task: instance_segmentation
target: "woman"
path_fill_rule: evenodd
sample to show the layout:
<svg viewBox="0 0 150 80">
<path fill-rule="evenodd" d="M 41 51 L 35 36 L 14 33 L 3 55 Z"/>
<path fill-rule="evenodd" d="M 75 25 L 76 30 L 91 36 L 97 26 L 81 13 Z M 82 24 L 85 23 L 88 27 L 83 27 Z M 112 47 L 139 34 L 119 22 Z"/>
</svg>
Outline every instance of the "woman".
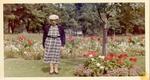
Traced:
<svg viewBox="0 0 150 80">
<path fill-rule="evenodd" d="M 50 65 L 50 69 L 49 73 L 51 74 L 54 73 L 58 74 L 58 68 L 60 61 L 60 55 L 61 51 L 64 47 L 65 43 L 65 34 L 63 26 L 61 26 L 57 24 L 59 19 L 60 18 L 56 15 L 51 15 L 49 16 L 50 24 L 45 25 L 43 28 L 44 33 L 43 34 L 43 46 L 45 50 L 44 55 L 44 61 L 45 63 L 49 63 Z"/>
</svg>

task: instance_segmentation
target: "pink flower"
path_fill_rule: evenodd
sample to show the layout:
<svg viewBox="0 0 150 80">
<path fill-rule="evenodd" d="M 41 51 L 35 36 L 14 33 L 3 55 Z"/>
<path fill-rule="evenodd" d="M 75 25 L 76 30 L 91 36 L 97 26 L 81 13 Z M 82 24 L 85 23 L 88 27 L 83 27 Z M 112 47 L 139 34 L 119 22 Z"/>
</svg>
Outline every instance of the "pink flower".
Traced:
<svg viewBox="0 0 150 80">
<path fill-rule="evenodd" d="M 20 35 L 19 37 L 19 41 L 22 41 L 26 39 L 27 38 L 23 35 Z"/>
<path fill-rule="evenodd" d="M 98 38 L 95 36 L 91 36 L 90 39 L 92 40 L 96 40 Z"/>
<path fill-rule="evenodd" d="M 75 38 L 74 36 L 68 36 L 68 41 L 72 42 L 76 39 Z"/>
</svg>

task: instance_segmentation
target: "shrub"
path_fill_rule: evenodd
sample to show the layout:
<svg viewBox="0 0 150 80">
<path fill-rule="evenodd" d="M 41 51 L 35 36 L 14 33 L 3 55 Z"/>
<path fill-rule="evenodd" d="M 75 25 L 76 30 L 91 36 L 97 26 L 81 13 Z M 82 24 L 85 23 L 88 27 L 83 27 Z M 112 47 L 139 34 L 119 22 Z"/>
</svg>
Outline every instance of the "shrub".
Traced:
<svg viewBox="0 0 150 80">
<path fill-rule="evenodd" d="M 129 57 L 128 54 L 124 53 L 117 54 L 113 53 L 109 53 L 109 54 L 105 56 L 100 56 L 90 57 L 84 62 L 85 63 L 81 65 L 76 67 L 74 74 L 76 74 L 76 76 L 131 76 L 135 75 L 133 76 L 138 76 L 142 74 L 142 70 L 140 69 L 141 68 L 136 66 L 136 62 L 138 61 L 136 57 Z M 85 72 L 89 73 L 88 74 L 88 75 L 84 73 Z"/>
</svg>

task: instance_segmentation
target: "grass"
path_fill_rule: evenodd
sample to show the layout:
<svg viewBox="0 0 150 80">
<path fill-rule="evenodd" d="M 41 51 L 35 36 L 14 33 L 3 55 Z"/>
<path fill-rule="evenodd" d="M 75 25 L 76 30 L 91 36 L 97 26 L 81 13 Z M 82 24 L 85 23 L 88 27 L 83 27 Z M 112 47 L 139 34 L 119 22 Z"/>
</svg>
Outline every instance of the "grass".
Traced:
<svg viewBox="0 0 150 80">
<path fill-rule="evenodd" d="M 4 68 L 5 72 L 5 77 L 72 77 L 74 76 L 73 73 L 75 66 L 76 66 L 81 63 L 83 63 L 85 59 L 62 59 L 61 62 L 60 67 L 60 71 L 58 75 L 52 74 L 54 75 L 49 75 L 48 73 L 49 69 L 49 65 L 42 62 L 44 61 L 40 60 L 27 60 L 15 58 L 11 58 L 9 59 L 5 59 L 5 64 L 4 62 L 5 70 Z M 138 61 L 137 65 L 141 67 L 144 72 L 145 70 L 145 57 L 143 56 L 137 56 L 138 60 Z"/>
<path fill-rule="evenodd" d="M 145 71 L 145 56 L 136 56 L 137 58 L 137 65 L 140 66 L 144 73 Z"/>
<path fill-rule="evenodd" d="M 54 75 L 49 75 L 48 70 L 49 72 L 49 65 L 42 62 L 44 61 L 40 60 L 26 60 L 14 58 L 10 58 L 12 59 L 6 59 L 4 64 L 5 68 L 4 67 L 5 73 L 5 77 L 69 77 L 74 76 L 73 73 L 74 67 L 79 64 L 83 62 L 85 60 L 81 59 L 62 59 L 61 62 L 60 67 L 60 71 L 58 75 L 52 74 Z"/>
</svg>

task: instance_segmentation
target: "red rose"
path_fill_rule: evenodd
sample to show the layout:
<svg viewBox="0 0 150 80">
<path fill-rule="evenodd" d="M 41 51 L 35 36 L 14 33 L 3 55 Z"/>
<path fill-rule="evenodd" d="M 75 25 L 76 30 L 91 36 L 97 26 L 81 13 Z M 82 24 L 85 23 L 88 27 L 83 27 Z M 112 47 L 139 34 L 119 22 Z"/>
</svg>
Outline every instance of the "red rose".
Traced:
<svg viewBox="0 0 150 80">
<path fill-rule="evenodd" d="M 30 40 L 28 40 L 28 44 L 31 45 L 32 45 L 32 41 Z"/>
<path fill-rule="evenodd" d="M 103 59 L 106 60 L 111 61 L 113 58 L 111 56 L 107 56 Z"/>
<path fill-rule="evenodd" d="M 121 65 L 125 63 L 121 60 L 120 59 L 117 63 Z"/>
<path fill-rule="evenodd" d="M 119 57 L 117 58 L 121 59 L 125 59 L 129 56 L 127 55 L 129 54 L 123 53 L 117 56 Z"/>
<path fill-rule="evenodd" d="M 105 60 L 109 60 L 110 61 L 118 57 L 117 56 L 117 55 L 113 53 L 109 53 L 109 54 L 105 56 Z"/>
<path fill-rule="evenodd" d="M 130 61 L 134 63 L 137 62 L 137 58 L 136 57 L 132 57 L 128 59 L 130 60 Z"/>
</svg>

